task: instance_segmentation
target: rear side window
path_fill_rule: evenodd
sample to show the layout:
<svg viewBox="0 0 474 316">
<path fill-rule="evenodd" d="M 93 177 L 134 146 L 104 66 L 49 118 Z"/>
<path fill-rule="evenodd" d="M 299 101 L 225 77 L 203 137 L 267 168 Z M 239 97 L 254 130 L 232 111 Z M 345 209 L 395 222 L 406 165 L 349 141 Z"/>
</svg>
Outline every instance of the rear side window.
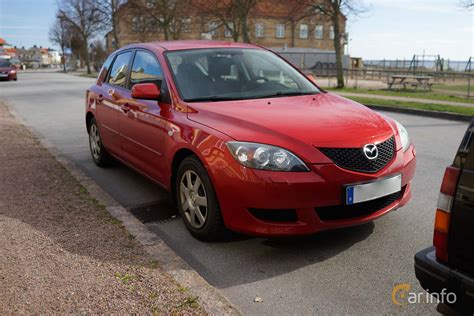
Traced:
<svg viewBox="0 0 474 316">
<path fill-rule="evenodd" d="M 126 83 L 129 65 L 130 59 L 132 52 L 124 52 L 126 53 L 119 54 L 116 58 L 111 69 L 108 81 L 110 84 L 126 88 Z"/>
<path fill-rule="evenodd" d="M 131 84 L 130 89 L 134 85 L 140 83 L 153 83 L 160 89 L 162 85 L 163 79 L 163 74 L 161 66 L 153 55 L 147 52 L 143 51 L 137 51 L 134 60 L 130 77 L 130 82 Z"/>
</svg>

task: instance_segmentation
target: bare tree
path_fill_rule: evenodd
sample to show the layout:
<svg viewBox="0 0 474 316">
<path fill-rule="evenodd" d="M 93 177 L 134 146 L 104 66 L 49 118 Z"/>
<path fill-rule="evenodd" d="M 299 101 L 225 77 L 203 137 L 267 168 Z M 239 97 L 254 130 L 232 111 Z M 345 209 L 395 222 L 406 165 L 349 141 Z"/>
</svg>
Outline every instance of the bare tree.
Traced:
<svg viewBox="0 0 474 316">
<path fill-rule="evenodd" d="M 57 17 L 53 25 L 51 25 L 49 32 L 49 39 L 52 43 L 56 44 L 60 47 L 61 53 L 61 63 L 63 67 L 63 71 L 66 72 L 65 51 L 69 44 L 70 35 L 65 21 Z"/>
<path fill-rule="evenodd" d="M 83 42 L 84 55 L 88 74 L 91 74 L 91 66 L 89 52 L 89 42 L 93 37 L 103 30 L 103 24 L 104 18 L 103 13 L 99 10 L 97 2 L 94 0 L 62 0 L 58 2 L 59 8 L 58 14 L 59 18 L 68 24 L 80 35 Z"/>
<path fill-rule="evenodd" d="M 218 27 L 223 25 L 231 35 L 234 41 L 238 41 L 241 37 L 244 42 L 249 43 L 251 40 L 249 34 L 249 17 L 251 10 L 255 8 L 259 0 L 212 0 L 208 1 L 196 1 L 195 6 L 199 11 L 206 15 L 219 21 Z"/>
<path fill-rule="evenodd" d="M 110 29 L 112 33 L 113 38 L 115 42 L 115 48 L 120 47 L 120 39 L 118 35 L 119 31 L 119 18 L 118 13 L 121 6 L 125 4 L 128 0 L 97 0 L 97 7 L 101 12 L 104 18 L 103 22 L 106 29 Z"/>
<path fill-rule="evenodd" d="M 287 8 L 286 12 L 287 18 L 287 22 L 290 26 L 291 35 L 291 47 L 295 47 L 296 32 L 296 28 L 299 22 L 305 19 L 315 15 L 315 12 L 311 5 L 312 2 L 309 0 L 293 0 L 281 1 L 277 0 L 277 2 L 283 2 Z"/>
<path fill-rule="evenodd" d="M 142 0 L 130 0 L 129 2 L 135 25 L 135 30 L 152 31 L 158 29 L 162 31 L 165 40 L 178 39 L 182 31 L 187 27 L 188 27 L 186 19 L 188 16 L 191 5 L 191 0 L 150 0 L 146 1 Z"/>
<path fill-rule="evenodd" d="M 107 57 L 107 52 L 105 48 L 105 46 L 102 40 L 96 39 L 91 45 L 91 60 L 93 63 L 94 69 L 97 73 L 100 69 L 103 63 Z"/>
<path fill-rule="evenodd" d="M 471 10 L 474 9 L 474 1 L 472 0 L 460 0 L 460 5 L 463 7 L 469 9 L 467 10 Z"/>
<path fill-rule="evenodd" d="M 337 83 L 337 88 L 344 88 L 344 77 L 342 60 L 343 50 L 343 41 L 346 33 L 341 28 L 342 23 L 341 23 L 345 16 L 350 15 L 359 15 L 367 10 L 363 5 L 362 1 L 354 0 L 317 0 L 310 4 L 315 13 L 319 13 L 327 17 L 331 22 L 334 34 L 334 45 L 336 57 Z"/>
</svg>

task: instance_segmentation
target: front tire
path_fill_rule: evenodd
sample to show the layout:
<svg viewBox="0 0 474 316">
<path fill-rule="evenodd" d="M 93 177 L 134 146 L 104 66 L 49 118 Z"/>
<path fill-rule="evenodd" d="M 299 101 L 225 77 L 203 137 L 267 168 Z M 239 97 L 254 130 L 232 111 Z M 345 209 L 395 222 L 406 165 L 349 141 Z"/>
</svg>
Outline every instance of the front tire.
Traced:
<svg viewBox="0 0 474 316">
<path fill-rule="evenodd" d="M 89 144 L 91 155 L 95 164 L 100 167 L 105 167 L 111 164 L 111 158 L 104 147 L 101 140 L 99 128 L 95 119 L 96 118 L 92 118 L 89 125 Z"/>
<path fill-rule="evenodd" d="M 210 179 L 203 165 L 196 156 L 189 156 L 183 160 L 179 167 L 176 179 L 176 188 L 177 200 L 179 211 L 187 228 L 194 237 L 200 240 L 209 241 L 218 241 L 227 239 L 231 236 L 231 232 L 225 227 L 219 204 Z"/>
</svg>

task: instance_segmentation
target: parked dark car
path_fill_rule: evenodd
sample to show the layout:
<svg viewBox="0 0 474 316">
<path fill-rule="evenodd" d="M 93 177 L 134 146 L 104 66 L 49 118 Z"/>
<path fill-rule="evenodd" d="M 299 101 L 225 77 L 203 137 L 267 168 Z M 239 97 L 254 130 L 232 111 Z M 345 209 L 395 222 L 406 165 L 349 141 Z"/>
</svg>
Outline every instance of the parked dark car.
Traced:
<svg viewBox="0 0 474 316">
<path fill-rule="evenodd" d="M 7 60 L 0 60 L 0 80 L 17 80 L 17 71 L 15 67 Z"/>
<path fill-rule="evenodd" d="M 466 133 L 452 165 L 447 167 L 442 184 L 437 206 L 434 235 L 434 246 L 421 251 L 415 255 L 415 269 L 416 275 L 423 288 L 431 293 L 454 293 L 456 297 L 455 302 L 442 302 L 462 314 L 474 314 L 474 308 L 474 139 L 474 118 Z"/>
</svg>

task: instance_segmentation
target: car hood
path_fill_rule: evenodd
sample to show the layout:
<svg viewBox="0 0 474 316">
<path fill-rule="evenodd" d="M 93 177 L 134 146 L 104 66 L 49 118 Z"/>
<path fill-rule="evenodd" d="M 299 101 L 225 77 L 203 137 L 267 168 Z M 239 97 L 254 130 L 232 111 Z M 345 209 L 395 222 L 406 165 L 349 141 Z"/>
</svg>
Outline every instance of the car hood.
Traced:
<svg viewBox="0 0 474 316">
<path fill-rule="evenodd" d="M 11 70 L 15 68 L 10 67 L 0 67 L 0 72 L 10 71 Z"/>
<path fill-rule="evenodd" d="M 287 148 L 295 146 L 308 145 L 316 147 L 361 147 L 368 143 L 384 140 L 394 134 L 392 127 L 383 116 L 360 104 L 330 93 L 321 93 L 316 95 L 233 101 L 200 103 L 189 103 L 188 119 L 192 120 L 217 130 L 236 140 L 271 144 Z"/>
</svg>

